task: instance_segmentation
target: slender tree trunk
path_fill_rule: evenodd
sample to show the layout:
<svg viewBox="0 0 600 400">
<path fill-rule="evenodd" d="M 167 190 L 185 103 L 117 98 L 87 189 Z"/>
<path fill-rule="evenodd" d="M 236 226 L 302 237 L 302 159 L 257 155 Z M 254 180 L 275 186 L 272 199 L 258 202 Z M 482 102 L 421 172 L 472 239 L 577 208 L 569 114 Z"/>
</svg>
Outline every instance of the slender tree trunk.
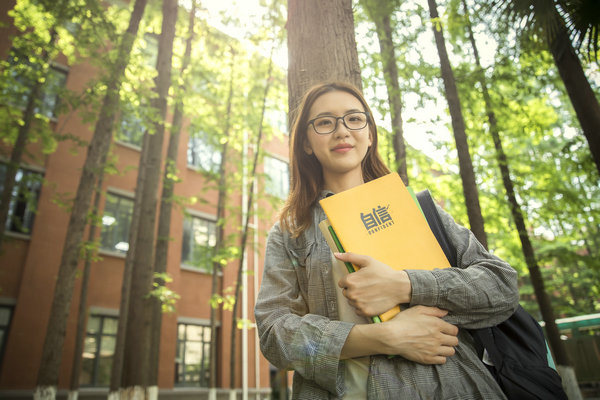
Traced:
<svg viewBox="0 0 600 400">
<path fill-rule="evenodd" d="M 437 6 L 435 0 L 428 0 L 434 35 L 439 56 L 446 97 L 448 102 L 459 161 L 459 166 L 465 200 L 466 207 L 471 230 L 482 245 L 487 249 L 487 237 L 484 228 L 484 222 L 480 207 L 478 190 L 470 154 L 460 100 L 452 68 L 447 53 L 440 19 L 437 10 Z"/>
<path fill-rule="evenodd" d="M 392 35 L 392 29 L 390 15 L 385 15 L 382 19 L 382 28 L 378 36 L 381 50 L 384 69 L 384 75 L 388 92 L 392 122 L 393 142 L 397 171 L 407 187 L 409 183 L 407 168 L 406 151 L 406 147 L 403 135 L 402 118 L 402 101 L 398 78 L 398 71 Z"/>
<path fill-rule="evenodd" d="M 43 349 L 40 368 L 38 373 L 36 390 L 34 395 L 36 399 L 54 399 L 56 392 L 65 336 L 67 318 L 71 303 L 76 272 L 79 259 L 81 239 L 87 222 L 87 215 L 96 178 L 102 169 L 101 161 L 108 151 L 111 141 L 116 107 L 118 103 L 120 86 L 124 71 L 128 63 L 131 50 L 147 0 L 136 0 L 127 31 L 123 34 L 118 50 L 118 56 L 108 78 L 106 92 L 79 182 L 75 199 L 72 209 L 65 239 L 61 261 L 56 282 L 47 331 Z"/>
<path fill-rule="evenodd" d="M 547 40 L 549 48 L 560 76 L 564 84 L 576 115 L 585 136 L 588 142 L 589 148 L 600 175 L 600 104 L 585 75 L 579 59 L 573 47 L 567 31 L 562 22 L 562 17 L 557 16 L 561 21 L 556 30 L 549 34 Z M 534 8 L 536 13 L 548 13 L 544 5 L 544 9 Z"/>
<path fill-rule="evenodd" d="M 139 225 L 140 215 L 140 206 L 145 177 L 143 169 L 138 168 L 132 215 L 128 240 L 128 248 L 124 267 L 122 283 L 117 334 L 115 342 L 115 348 L 111 372 L 111 377 L 109 389 L 108 400 L 118 400 L 120 397 L 120 391 L 123 369 L 125 350 L 125 340 L 128 322 L 130 290 L 132 277 L 133 261 L 135 258 L 137 243 L 137 233 Z M 144 165 L 146 161 L 146 152 L 142 152 L 140 156 L 140 165 Z M 149 138 L 146 133 L 143 137 L 143 143 L 142 148 L 147 147 Z"/>
<path fill-rule="evenodd" d="M 241 292 L 243 268 L 245 257 L 245 251 L 247 242 L 251 212 L 253 202 L 254 186 L 254 179 L 251 179 L 248 191 L 248 195 L 245 220 L 244 222 L 240 246 L 240 257 L 236 280 L 235 297 L 232 313 L 231 348 L 230 369 L 230 385 L 231 389 L 235 389 L 235 380 L 237 364 L 236 362 L 237 320 L 239 297 Z M 263 125 L 266 107 L 268 92 L 270 87 L 273 59 L 274 46 L 272 46 L 263 97 L 263 101 L 260 118 L 257 137 L 254 149 L 254 156 L 250 178 L 255 177 L 260 153 L 260 149 L 263 133 Z"/>
<path fill-rule="evenodd" d="M 16 182 L 16 176 L 26 147 L 29 134 L 35 115 L 35 108 L 42 93 L 42 89 L 43 83 L 40 79 L 36 79 L 31 88 L 27 98 L 27 103 L 22 115 L 23 124 L 19 126 L 17 138 L 11 152 L 10 160 L 7 165 L 6 175 L 3 184 L 3 191 L 0 200 L 0 250 L 4 240 L 5 227 L 6 227 L 12 193 Z M 48 44 L 48 48 L 52 47 L 56 39 L 57 33 L 53 26 Z M 45 48 L 42 52 L 41 63 L 44 64 L 48 62 L 49 57 L 49 53 Z M 43 75 L 48 75 L 47 69 Z"/>
<path fill-rule="evenodd" d="M 71 372 L 71 380 L 70 385 L 69 400 L 77 400 L 78 396 L 79 383 L 82 358 L 83 345 L 85 339 L 87 314 L 87 299 L 89 282 L 91 265 L 91 261 L 94 251 L 87 250 L 86 253 L 81 284 L 76 336 L 75 343 L 75 348 Z M 95 220 L 98 215 L 98 211 L 100 204 L 103 181 L 103 173 L 98 176 L 94 198 L 92 216 L 92 220 Z M 89 228 L 88 239 L 90 243 L 94 242 L 96 234 L 96 224 L 92 223 Z M 106 158 L 103 158 L 102 164 L 106 163 Z"/>
<path fill-rule="evenodd" d="M 288 19 L 287 23 L 288 39 L 288 97 L 290 120 L 292 120 L 297 106 L 304 93 L 311 87 L 320 82 L 333 80 L 350 82 L 362 90 L 362 86 L 358 56 L 355 39 L 352 0 L 288 0 Z"/>
<path fill-rule="evenodd" d="M 572 363 L 566 350 L 564 343 L 560 338 L 560 334 L 555 321 L 554 311 L 549 297 L 546 291 L 544 282 L 527 229 L 523 211 L 516 197 L 514 186 L 510 174 L 510 170 L 507 158 L 503 148 L 495 113 L 493 109 L 491 97 L 488 91 L 487 84 L 480 61 L 478 50 L 469 20 L 467 24 L 468 34 L 473 50 L 476 63 L 478 79 L 482 88 L 482 92 L 491 133 L 502 178 L 512 216 L 520 238 L 523 254 L 530 274 L 530 278 L 542 316 L 545 322 L 546 332 L 557 364 L 572 368 Z M 578 386 L 567 390 L 571 393 L 579 392 Z M 468 10 L 465 0 L 461 1 L 468 17 Z"/>
<path fill-rule="evenodd" d="M 407 172 L 406 151 L 406 147 L 403 135 L 402 118 L 402 99 L 399 85 L 398 70 L 396 59 L 395 48 L 392 36 L 393 29 L 392 28 L 391 15 L 394 10 L 394 5 L 385 0 L 363 0 L 362 3 L 375 24 L 381 53 L 383 72 L 387 90 L 391 117 L 393 137 L 393 146 L 397 171 L 405 185 L 409 186 L 409 180 Z"/>
<path fill-rule="evenodd" d="M 148 146 L 142 150 L 147 152 L 146 164 L 140 166 L 145 176 L 140 207 L 140 219 L 133 267 L 129 305 L 129 318 L 126 331 L 122 384 L 128 398 L 137 398 L 139 390 L 147 390 L 151 384 L 150 375 L 151 310 L 152 300 L 148 296 L 152 288 L 152 279 L 157 200 L 157 196 L 160 177 L 163 139 L 164 135 L 164 121 L 166 116 L 168 91 L 171 83 L 171 65 L 177 13 L 177 0 L 163 0 L 163 17 L 161 33 L 158 46 L 157 68 L 158 74 L 155 80 L 157 97 L 152 100 L 152 107 L 158 112 L 152 135 L 148 138 Z M 151 393 L 146 395 L 155 396 Z"/>
<path fill-rule="evenodd" d="M 175 181 L 177 173 L 176 165 L 183 115 L 183 94 L 185 90 L 185 85 L 181 84 L 178 89 L 180 92 L 175 105 L 172 124 L 163 176 L 163 185 L 161 197 L 154 264 L 154 274 L 166 273 L 167 268 L 168 248 L 170 236 L 171 216 Z M 160 301 L 154 299 L 152 314 L 150 369 L 150 380 L 153 385 L 158 385 L 160 345 L 162 321 L 162 309 Z M 196 6 L 197 2 L 193 1 L 189 15 L 189 33 L 186 43 L 186 47 L 179 76 L 184 78 L 190 62 Z M 165 282 L 162 278 L 155 277 L 155 285 L 164 286 Z"/>
<path fill-rule="evenodd" d="M 226 177 L 226 162 L 228 151 L 228 140 L 223 143 L 219 172 L 218 194 L 217 207 L 217 219 L 216 236 L 215 255 L 220 253 L 224 243 L 224 221 L 225 211 L 226 189 L 227 182 Z M 217 349 L 217 308 L 211 305 L 210 316 L 210 322 L 211 336 L 209 360 L 210 376 L 210 387 L 211 391 L 209 400 L 216 399 L 217 375 L 217 361 L 216 357 Z M 234 76 L 235 52 L 232 47 L 231 52 L 230 77 L 225 118 L 224 137 L 228 139 L 231 120 L 231 114 L 234 89 Z M 214 261 L 213 265 L 211 287 L 211 300 L 219 293 L 219 283 L 222 266 L 219 261 Z"/>
</svg>

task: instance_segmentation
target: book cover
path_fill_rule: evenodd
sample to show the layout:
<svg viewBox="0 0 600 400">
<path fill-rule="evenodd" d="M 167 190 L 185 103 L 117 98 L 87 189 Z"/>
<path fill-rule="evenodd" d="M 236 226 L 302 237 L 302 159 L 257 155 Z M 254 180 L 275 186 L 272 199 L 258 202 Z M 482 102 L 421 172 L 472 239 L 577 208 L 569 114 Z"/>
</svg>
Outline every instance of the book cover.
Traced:
<svg viewBox="0 0 600 400">
<path fill-rule="evenodd" d="M 368 255 L 396 269 L 431 269 L 451 267 L 431 230 L 424 216 L 409 190 L 403 183 L 397 173 L 392 173 L 385 176 L 321 200 L 320 203 L 333 230 L 333 237 L 337 236 L 339 245 L 332 239 L 335 246 L 329 245 L 333 249 Z M 397 307 L 379 316 L 382 321 L 387 321 L 400 311 Z"/>
</svg>

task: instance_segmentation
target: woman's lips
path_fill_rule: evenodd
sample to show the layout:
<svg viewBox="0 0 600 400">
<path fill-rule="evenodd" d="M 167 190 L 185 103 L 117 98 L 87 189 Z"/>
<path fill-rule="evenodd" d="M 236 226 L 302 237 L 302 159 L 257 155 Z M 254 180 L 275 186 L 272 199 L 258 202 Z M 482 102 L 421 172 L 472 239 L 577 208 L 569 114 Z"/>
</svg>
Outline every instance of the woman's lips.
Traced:
<svg viewBox="0 0 600 400">
<path fill-rule="evenodd" d="M 332 151 L 340 153 L 345 153 L 349 151 L 354 147 L 348 144 L 343 144 L 341 145 L 335 146 L 332 150 Z"/>
</svg>

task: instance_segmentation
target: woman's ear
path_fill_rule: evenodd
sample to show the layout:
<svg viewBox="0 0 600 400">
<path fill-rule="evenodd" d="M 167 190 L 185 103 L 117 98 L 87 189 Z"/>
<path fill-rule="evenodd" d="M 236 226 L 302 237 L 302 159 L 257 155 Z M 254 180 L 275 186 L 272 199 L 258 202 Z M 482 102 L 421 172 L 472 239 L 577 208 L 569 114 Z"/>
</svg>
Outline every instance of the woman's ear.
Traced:
<svg viewBox="0 0 600 400">
<path fill-rule="evenodd" d="M 307 155 L 312 155 L 313 153 L 313 151 L 310 145 L 311 144 L 307 142 L 309 141 L 306 141 L 303 146 L 304 150 Z"/>
</svg>

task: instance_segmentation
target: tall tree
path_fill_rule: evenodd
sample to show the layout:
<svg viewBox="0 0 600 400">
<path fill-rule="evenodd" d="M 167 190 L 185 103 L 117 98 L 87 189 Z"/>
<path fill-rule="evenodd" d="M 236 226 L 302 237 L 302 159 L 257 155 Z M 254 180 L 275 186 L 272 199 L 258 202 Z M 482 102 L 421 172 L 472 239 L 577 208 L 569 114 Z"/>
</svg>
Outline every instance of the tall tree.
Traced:
<svg viewBox="0 0 600 400">
<path fill-rule="evenodd" d="M 214 259 L 212 263 L 211 286 L 211 298 L 210 321 L 211 337 L 209 358 L 210 380 L 209 384 L 211 391 L 208 398 L 212 399 L 216 398 L 217 374 L 217 306 L 214 300 L 219 295 L 220 279 L 222 268 L 222 252 L 225 247 L 224 225 L 225 221 L 225 206 L 227 191 L 227 185 L 226 172 L 230 133 L 232 117 L 232 107 L 234 92 L 234 85 L 236 52 L 232 45 L 230 48 L 231 59 L 230 64 L 230 73 L 223 131 L 223 136 L 225 139 L 222 144 L 219 168 L 219 173 L 217 201 L 217 218 L 215 252 Z"/>
<path fill-rule="evenodd" d="M 122 79 L 146 4 L 148 0 L 135 0 L 127 31 L 122 35 L 117 51 L 116 57 L 110 67 L 106 83 L 106 91 L 79 182 L 67 229 L 61 261 L 55 287 L 48 327 L 45 340 L 35 393 L 37 399 L 55 399 L 66 328 L 67 318 L 72 298 L 75 276 L 79 260 L 81 240 L 87 221 L 87 215 L 96 178 L 102 169 L 101 162 L 108 151 L 111 140 L 116 108 Z"/>
<path fill-rule="evenodd" d="M 313 0 L 288 0 L 288 19 L 287 23 L 288 39 L 288 100 L 289 112 L 291 120 L 302 95 L 312 86 L 323 81 L 338 80 L 349 82 L 362 89 L 362 84 L 354 31 L 354 20 L 351 0 L 331 0 L 327 1 Z"/>
<path fill-rule="evenodd" d="M 452 125 L 459 161 L 460 176 L 462 181 L 466 207 L 471 230 L 482 245 L 487 248 L 487 238 L 484 227 L 484 220 L 481 211 L 477 186 L 467 139 L 461 104 L 453 72 L 446 49 L 441 20 L 437 11 L 437 5 L 435 0 L 428 0 L 428 2 L 433 31 L 440 61 L 442 76 L 444 84 L 446 97 L 448 102 Z"/>
<path fill-rule="evenodd" d="M 145 180 L 144 170 L 138 170 L 138 174 L 136 178 L 136 184 L 133 207 L 128 240 L 128 248 L 123 273 L 119 311 L 117 334 L 115 341 L 115 347 L 112 364 L 108 398 L 110 400 L 119 400 L 125 354 L 125 342 L 129 312 L 130 290 L 133 271 L 133 260 L 134 262 L 137 246 L 137 233 L 139 225 L 141 208 L 142 193 Z M 140 164 L 145 164 L 147 156 L 145 151 L 140 154 Z M 144 135 L 143 138 L 144 143 L 142 147 L 147 147 L 148 135 Z"/>
<path fill-rule="evenodd" d="M 177 89 L 177 95 L 173 113 L 173 117 L 163 175 L 163 184 L 161 196 L 154 262 L 155 285 L 159 291 L 166 283 L 160 276 L 166 272 L 167 266 L 168 247 L 170 240 L 171 214 L 173 204 L 174 188 L 177 178 L 176 162 L 177 158 L 183 117 L 183 96 L 185 92 L 187 71 L 191 59 L 192 43 L 194 36 L 194 25 L 196 9 L 196 1 L 192 0 L 192 4 L 189 13 L 188 35 L 179 75 L 182 79 Z M 159 360 L 162 319 L 162 305 L 159 299 L 155 297 L 153 301 L 150 355 L 150 385 L 158 385 Z"/>
<path fill-rule="evenodd" d="M 565 370 L 563 382 L 570 399 L 581 398 L 581 394 L 577 386 L 577 382 L 574 378 L 574 369 L 555 322 L 555 316 L 552 304 L 546 290 L 544 281 L 527 228 L 523 211 L 516 195 L 507 157 L 503 147 L 491 97 L 488 89 L 488 85 L 480 59 L 470 20 L 466 0 L 461 0 L 465 13 L 467 34 L 472 47 L 477 71 L 476 75 L 480 84 L 490 131 L 496 152 L 496 156 L 512 217 L 520 239 L 523 255 L 529 271 L 531 281 L 541 313 L 545 322 L 546 332 L 555 357 L 558 368 Z"/>
<path fill-rule="evenodd" d="M 232 314 L 231 348 L 230 357 L 230 388 L 235 389 L 235 379 L 237 366 L 236 359 L 236 348 L 238 328 L 238 307 L 242 286 L 242 275 L 244 272 L 244 267 L 248 235 L 250 230 L 250 224 L 251 212 L 254 200 L 254 189 L 255 179 L 251 178 L 256 175 L 259 159 L 261 152 L 261 144 L 263 136 L 263 126 L 268 96 L 270 87 L 273 80 L 272 74 L 273 64 L 273 54 L 276 44 L 276 38 L 272 43 L 271 51 L 264 88 L 262 105 L 261 110 L 255 143 L 253 147 L 254 151 L 254 156 L 251 171 L 248 176 L 250 177 L 250 183 L 247 191 L 248 195 L 247 202 L 245 209 L 245 218 L 242 227 L 242 232 L 240 240 L 240 256 L 237 273 Z"/>
<path fill-rule="evenodd" d="M 377 0 L 362 0 L 361 3 L 365 9 L 370 19 L 374 22 L 379 43 L 384 77 L 387 89 L 393 136 L 393 148 L 395 156 L 396 168 L 405 185 L 409 185 L 409 180 L 407 172 L 406 153 L 406 145 L 404 139 L 402 121 L 402 96 L 398 79 L 398 68 L 396 58 L 395 46 L 392 35 L 394 29 L 392 26 L 392 15 L 397 5 L 397 1 Z"/>
<path fill-rule="evenodd" d="M 569 2 L 548 0 L 537 1 L 527 0 L 496 0 L 491 3 L 491 7 L 496 8 L 505 16 L 516 24 L 527 27 L 522 35 L 536 35 L 539 30 L 551 54 L 565 87 L 572 105 L 587 141 L 598 171 L 600 174 L 600 104 L 584 72 L 579 58 L 573 46 L 570 36 L 582 38 L 589 34 L 589 49 L 593 48 L 593 52 L 597 57 L 598 39 L 598 31 L 600 27 L 600 20 L 597 1 L 587 0 Z M 520 22 L 527 21 L 526 25 Z M 564 18 L 568 20 L 568 26 Z"/>
<path fill-rule="evenodd" d="M 152 130 L 145 133 L 150 136 L 141 150 L 147 153 L 144 164 L 140 164 L 139 172 L 143 170 L 145 181 L 141 192 L 140 213 L 142 217 L 139 221 L 135 254 L 133 265 L 129 304 L 129 317 L 127 323 L 125 341 L 125 355 L 123 367 L 123 375 L 121 385 L 127 398 L 132 398 L 145 395 L 154 398 L 158 389 L 150 386 L 150 356 L 152 308 L 152 300 L 149 296 L 152 289 L 152 275 L 157 207 L 158 201 L 157 197 L 162 160 L 162 150 L 167 108 L 167 97 L 171 82 L 173 43 L 175 35 L 175 25 L 177 18 L 177 0 L 163 0 L 161 34 L 159 38 L 156 68 L 158 72 L 155 82 L 156 97 L 152 98 L 151 107 L 157 111 Z M 149 388 L 152 392 L 146 393 Z"/>
<path fill-rule="evenodd" d="M 98 216 L 98 211 L 100 206 L 101 194 L 104 174 L 100 174 L 97 181 L 95 190 L 93 206 L 91 218 L 93 222 L 90 225 L 88 236 L 88 243 L 85 248 L 85 260 L 82 275 L 77 318 L 77 323 L 75 343 L 75 348 L 73 356 L 73 361 L 71 369 L 71 377 L 69 391 L 69 400 L 77 400 L 79 391 L 79 384 L 86 328 L 86 320 L 88 315 L 87 308 L 87 299 L 92 260 L 94 256 L 97 224 L 95 222 Z M 101 161 L 104 164 L 106 160 Z"/>
</svg>

